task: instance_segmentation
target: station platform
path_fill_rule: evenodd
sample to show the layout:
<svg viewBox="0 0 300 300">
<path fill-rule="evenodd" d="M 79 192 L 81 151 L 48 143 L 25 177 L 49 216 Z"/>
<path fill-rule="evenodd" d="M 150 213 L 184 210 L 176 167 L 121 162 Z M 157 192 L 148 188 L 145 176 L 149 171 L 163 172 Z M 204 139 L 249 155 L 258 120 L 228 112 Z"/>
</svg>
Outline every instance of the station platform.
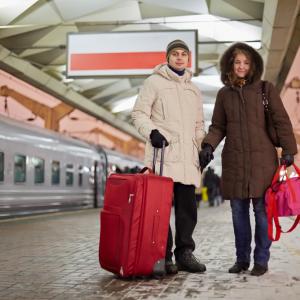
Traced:
<svg viewBox="0 0 300 300">
<path fill-rule="evenodd" d="M 201 203 L 198 213 L 198 223 L 194 235 L 197 247 L 195 253 L 207 267 L 207 271 L 203 274 L 193 274 L 182 272 L 174 276 L 169 276 L 159 280 L 155 279 L 122 280 L 101 269 L 98 264 L 99 210 L 92 209 L 83 211 L 55 214 L 19 219 L 14 219 L 0 222 L 0 299 L 6 300 L 15 299 L 57 299 L 94 299 L 120 299 L 124 300 L 147 299 L 233 299 L 254 300 L 300 299 L 300 227 L 292 233 L 283 235 L 279 242 L 274 242 L 271 249 L 271 257 L 268 273 L 260 277 L 252 277 L 249 271 L 242 274 L 228 274 L 228 268 L 234 263 L 235 257 L 234 242 L 229 201 L 224 203 L 217 207 L 208 207 L 206 203 Z M 285 217 L 282 221 L 283 227 L 287 227 L 292 221 Z"/>
</svg>

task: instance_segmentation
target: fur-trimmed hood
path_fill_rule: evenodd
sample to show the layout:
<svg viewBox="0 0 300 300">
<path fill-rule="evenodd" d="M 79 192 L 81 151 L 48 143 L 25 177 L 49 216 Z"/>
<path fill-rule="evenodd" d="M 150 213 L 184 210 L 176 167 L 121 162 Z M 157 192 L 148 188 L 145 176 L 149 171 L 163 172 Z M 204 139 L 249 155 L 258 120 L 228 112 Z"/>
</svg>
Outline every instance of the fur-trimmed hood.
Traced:
<svg viewBox="0 0 300 300">
<path fill-rule="evenodd" d="M 256 81 L 260 80 L 262 75 L 264 66 L 263 67 L 263 62 L 262 58 L 258 52 L 255 49 L 248 45 L 244 43 L 235 43 L 226 50 L 222 56 L 220 61 L 221 77 L 221 81 L 226 85 L 230 85 L 230 83 L 228 77 L 228 72 L 229 74 L 232 70 L 233 58 L 233 53 L 237 48 L 246 51 L 250 54 L 251 58 L 251 62 L 253 65 L 253 74 L 252 78 L 249 79 L 250 83 L 256 82 Z"/>
</svg>

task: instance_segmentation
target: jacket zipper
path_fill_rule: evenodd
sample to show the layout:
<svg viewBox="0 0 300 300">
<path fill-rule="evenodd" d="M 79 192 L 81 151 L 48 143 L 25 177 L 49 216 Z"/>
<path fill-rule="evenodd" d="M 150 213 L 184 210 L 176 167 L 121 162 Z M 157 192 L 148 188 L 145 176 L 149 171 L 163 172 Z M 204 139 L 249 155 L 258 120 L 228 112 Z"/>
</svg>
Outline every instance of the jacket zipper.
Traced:
<svg viewBox="0 0 300 300">
<path fill-rule="evenodd" d="M 181 144 L 185 145 L 184 144 L 184 133 L 185 131 L 183 119 L 183 115 L 182 111 L 183 112 L 181 103 L 180 98 L 180 94 L 178 88 L 179 90 L 177 83 L 175 83 L 176 85 L 176 90 L 178 98 L 179 105 L 181 113 L 180 115 L 181 117 L 182 131 L 182 143 L 181 143 L 179 139 L 179 147 L 181 147 Z M 185 152 L 183 148 L 183 151 L 180 151 L 183 153 L 184 169 L 183 167 L 184 176 L 184 180 L 186 179 L 186 175 L 185 160 Z"/>
<path fill-rule="evenodd" d="M 162 109 L 163 119 L 166 120 L 166 116 L 164 107 L 163 100 L 161 100 Z"/>
<path fill-rule="evenodd" d="M 243 106 L 243 110 L 245 115 L 246 121 L 245 119 L 245 123 L 247 134 L 248 138 L 249 137 L 247 125 L 247 118 L 245 106 L 245 100 L 243 94 L 243 89 L 244 88 L 240 87 L 240 91 L 239 91 Z M 246 172 L 245 168 L 244 167 L 245 173 L 243 174 L 247 176 L 247 180 L 245 177 L 247 191 L 247 192 L 249 198 L 250 193 L 249 178 Z M 245 148 L 244 141 L 243 143 L 243 149 L 245 154 L 244 158 L 245 166 L 247 162 L 247 160 Z M 241 131 L 243 137 L 243 133 L 241 129 Z M 242 126 L 241 127 L 242 129 Z M 242 140 L 243 142 L 243 139 Z"/>
</svg>

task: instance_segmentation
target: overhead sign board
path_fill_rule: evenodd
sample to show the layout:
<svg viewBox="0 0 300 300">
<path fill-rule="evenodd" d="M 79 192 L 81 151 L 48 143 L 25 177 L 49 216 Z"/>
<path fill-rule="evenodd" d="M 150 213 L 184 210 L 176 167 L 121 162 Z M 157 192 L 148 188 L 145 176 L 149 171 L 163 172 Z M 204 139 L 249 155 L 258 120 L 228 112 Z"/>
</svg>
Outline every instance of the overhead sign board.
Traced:
<svg viewBox="0 0 300 300">
<path fill-rule="evenodd" d="M 152 73 L 155 66 L 166 61 L 166 47 L 168 43 L 176 39 L 181 39 L 189 46 L 190 52 L 190 68 L 194 73 L 198 73 L 197 58 L 197 30 L 183 30 L 177 31 L 149 31 L 94 33 L 72 33 L 68 35 L 67 52 L 67 77 L 87 77 L 110 76 L 128 76 L 147 75 Z"/>
</svg>

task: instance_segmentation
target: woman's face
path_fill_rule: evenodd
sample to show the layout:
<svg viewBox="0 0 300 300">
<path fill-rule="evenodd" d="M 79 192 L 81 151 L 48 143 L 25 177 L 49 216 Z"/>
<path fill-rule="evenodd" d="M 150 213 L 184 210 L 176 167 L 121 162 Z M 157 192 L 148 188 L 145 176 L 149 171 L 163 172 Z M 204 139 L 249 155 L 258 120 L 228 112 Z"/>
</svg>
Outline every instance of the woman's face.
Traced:
<svg viewBox="0 0 300 300">
<path fill-rule="evenodd" d="M 248 74 L 250 70 L 250 61 L 243 53 L 239 53 L 235 56 L 234 60 L 233 69 L 235 75 L 240 78 L 245 78 Z"/>
</svg>

